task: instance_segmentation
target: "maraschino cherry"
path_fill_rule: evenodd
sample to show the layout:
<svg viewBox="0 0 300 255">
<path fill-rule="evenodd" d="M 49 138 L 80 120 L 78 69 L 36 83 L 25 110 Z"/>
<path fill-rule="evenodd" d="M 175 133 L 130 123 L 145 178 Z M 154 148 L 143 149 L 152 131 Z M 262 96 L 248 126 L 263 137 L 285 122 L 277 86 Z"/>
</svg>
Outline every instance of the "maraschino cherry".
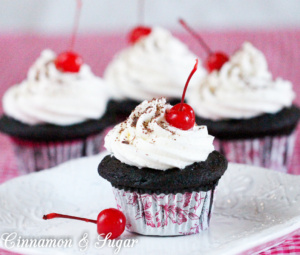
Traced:
<svg viewBox="0 0 300 255">
<path fill-rule="evenodd" d="M 198 64 L 198 59 L 196 59 L 196 63 L 187 80 L 184 88 L 182 97 L 181 102 L 182 103 L 177 104 L 165 113 L 165 117 L 167 121 L 170 125 L 183 130 L 187 130 L 192 128 L 195 124 L 195 114 L 193 108 L 189 105 L 184 103 L 184 100 L 187 88 L 190 81 L 190 80 L 195 72 L 196 72 Z"/>
<path fill-rule="evenodd" d="M 75 73 L 79 72 L 82 64 L 83 64 L 83 60 L 81 56 L 80 56 L 76 53 L 72 51 L 67 51 L 59 54 L 56 58 L 54 62 L 57 69 L 62 72 L 68 72 Z"/>
<path fill-rule="evenodd" d="M 75 19 L 73 29 L 70 46 L 70 50 L 65 52 L 60 53 L 57 57 L 54 62 L 56 67 L 59 71 L 64 72 L 78 73 L 83 63 L 83 61 L 82 57 L 73 51 L 74 46 L 79 23 L 80 15 L 82 7 L 82 2 L 81 0 L 77 0 L 77 5 Z"/>
<path fill-rule="evenodd" d="M 207 68 L 208 72 L 211 72 L 215 70 L 219 71 L 223 65 L 224 64 L 229 60 L 229 58 L 225 53 L 221 52 L 213 52 L 210 47 L 206 44 L 202 37 L 196 33 L 193 29 L 188 26 L 184 20 L 180 19 L 179 20 L 180 24 L 197 39 L 202 46 L 205 50 L 207 52 L 208 56 L 205 62 L 206 70 Z"/>
<path fill-rule="evenodd" d="M 150 34 L 152 30 L 151 29 L 151 28 L 144 26 L 138 26 L 134 28 L 129 34 L 129 42 L 132 44 L 136 43 L 137 41 L 146 36 Z"/>
<path fill-rule="evenodd" d="M 57 218 L 63 218 L 79 220 L 87 222 L 89 222 L 97 224 L 97 231 L 99 235 L 103 235 L 109 239 L 114 239 L 118 237 L 124 232 L 126 223 L 126 219 L 124 215 L 121 211 L 118 210 L 113 208 L 109 208 L 104 210 L 100 212 L 97 218 L 97 220 L 94 220 L 78 217 L 54 213 L 51 213 L 43 216 L 43 219 L 46 220 Z M 111 233 L 111 235 L 107 234 Z"/>
<path fill-rule="evenodd" d="M 146 26 L 140 25 L 136 27 L 131 30 L 128 36 L 128 39 L 129 43 L 134 44 L 142 38 L 145 37 L 151 33 L 151 28 Z M 139 0 L 138 3 L 138 22 L 141 24 L 145 23 L 144 22 L 145 16 L 145 0 Z"/>
</svg>

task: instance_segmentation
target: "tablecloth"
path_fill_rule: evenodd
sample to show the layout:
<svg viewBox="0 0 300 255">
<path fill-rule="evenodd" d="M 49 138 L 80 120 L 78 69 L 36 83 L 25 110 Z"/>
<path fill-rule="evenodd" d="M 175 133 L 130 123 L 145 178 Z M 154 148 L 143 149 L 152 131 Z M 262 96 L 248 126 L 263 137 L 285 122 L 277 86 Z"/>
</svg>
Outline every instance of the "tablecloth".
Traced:
<svg viewBox="0 0 300 255">
<path fill-rule="evenodd" d="M 279 76 L 292 82 L 297 96 L 295 102 L 300 106 L 300 30 L 283 30 L 281 31 L 234 31 L 218 32 L 202 31 L 201 33 L 212 49 L 223 51 L 230 54 L 240 47 L 241 43 L 247 40 L 251 42 L 265 54 L 271 71 L 275 78 Z M 23 34 L 2 34 L 0 37 L 0 96 L 2 99 L 3 94 L 8 87 L 23 80 L 26 76 L 27 71 L 29 67 L 39 55 L 41 51 L 46 48 L 52 49 L 56 52 L 65 51 L 69 40 L 69 35 L 42 36 Z M 86 62 L 91 66 L 95 74 L 102 76 L 104 70 L 107 64 L 112 58 L 116 52 L 125 47 L 127 43 L 125 34 L 110 34 L 100 35 L 86 34 L 79 36 L 76 43 L 75 50 L 81 54 Z M 4 135 L 0 133 L 0 184 L 19 175 L 9 139 Z M 261 255 L 278 254 L 300 254 L 300 235 L 295 235 L 279 245 L 261 253 Z M 291 167 L 288 171 L 293 174 L 300 174 L 300 127 L 298 127 L 298 136 Z M 205 58 L 205 53 L 199 45 L 193 38 L 186 34 L 176 34 L 182 41 L 189 45 L 190 49 L 203 59 Z M 12 253 L 0 250 L 0 255 L 7 255 Z M 2 105 L 0 105 L 0 112 L 2 112 Z"/>
</svg>

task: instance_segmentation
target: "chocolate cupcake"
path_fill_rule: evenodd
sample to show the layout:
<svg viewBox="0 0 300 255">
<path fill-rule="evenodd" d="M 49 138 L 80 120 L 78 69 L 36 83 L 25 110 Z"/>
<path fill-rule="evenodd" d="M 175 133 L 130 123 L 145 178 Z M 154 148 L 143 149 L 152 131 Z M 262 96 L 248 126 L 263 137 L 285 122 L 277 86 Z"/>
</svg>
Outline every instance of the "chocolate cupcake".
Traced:
<svg viewBox="0 0 300 255">
<path fill-rule="evenodd" d="M 208 134 L 206 126 L 198 126 L 193 124 L 190 129 L 184 130 L 174 127 L 167 122 L 165 116 L 172 106 L 166 103 L 165 97 L 142 102 L 131 114 L 127 120 L 114 127 L 105 138 L 105 146 L 111 155 L 105 157 L 98 166 L 98 173 L 112 184 L 118 208 L 125 214 L 127 221 L 126 230 L 146 235 L 172 236 L 177 235 L 195 234 L 208 228 L 209 222 L 211 216 L 214 192 L 219 180 L 227 168 L 227 161 L 223 155 L 213 149 L 213 137 Z"/>
<path fill-rule="evenodd" d="M 233 162 L 250 164 L 269 168 L 283 172 L 287 172 L 291 159 L 294 147 L 296 126 L 300 116 L 300 111 L 298 107 L 292 104 L 295 94 L 292 89 L 292 84 L 280 78 L 274 79 L 268 69 L 268 66 L 264 55 L 251 44 L 247 41 L 230 59 L 220 70 L 211 72 L 187 97 L 187 101 L 195 110 L 197 123 L 202 124 L 207 126 L 211 134 L 215 136 L 215 148 L 225 155 L 228 160 Z"/>
<path fill-rule="evenodd" d="M 67 71 L 59 70 L 56 62 L 57 58 L 55 54 L 49 50 L 45 50 L 29 70 L 26 80 L 21 83 L 11 87 L 4 95 L 3 100 L 4 115 L 0 118 L 0 131 L 10 136 L 17 156 L 19 169 L 24 172 L 30 172 L 52 167 L 67 160 L 83 156 L 92 155 L 98 153 L 101 148 L 103 140 L 102 132 L 106 127 L 111 125 L 115 121 L 111 113 L 107 111 L 108 93 L 102 80 L 94 75 L 86 64 L 79 65 L 79 70 Z"/>
<path fill-rule="evenodd" d="M 114 108 L 116 113 L 121 119 L 125 120 L 134 108 L 144 100 L 150 100 L 162 96 L 166 97 L 170 102 L 175 103 L 179 102 L 181 97 L 182 87 L 189 73 L 189 68 L 194 62 L 196 55 L 191 52 L 186 45 L 176 38 L 168 31 L 160 27 L 146 28 L 148 27 L 138 27 L 132 31 L 130 38 L 132 44 L 117 54 L 107 67 L 104 73 L 104 77 L 111 92 L 113 100 L 110 101 L 110 107 Z M 200 66 L 197 75 L 191 83 L 191 87 L 196 85 L 203 77 L 206 71 Z"/>
</svg>

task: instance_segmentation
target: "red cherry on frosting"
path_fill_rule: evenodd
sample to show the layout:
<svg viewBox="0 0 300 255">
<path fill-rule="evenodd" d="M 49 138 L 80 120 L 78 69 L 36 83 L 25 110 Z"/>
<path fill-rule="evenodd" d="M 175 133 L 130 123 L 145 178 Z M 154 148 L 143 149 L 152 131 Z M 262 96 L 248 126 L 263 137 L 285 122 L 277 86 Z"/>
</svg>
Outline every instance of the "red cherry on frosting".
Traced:
<svg viewBox="0 0 300 255">
<path fill-rule="evenodd" d="M 143 37 L 144 37 L 150 34 L 152 30 L 151 29 L 151 28 L 143 26 L 139 26 L 135 28 L 129 33 L 129 42 L 133 44 L 137 42 L 137 41 Z"/>
<path fill-rule="evenodd" d="M 228 56 L 225 53 L 221 52 L 214 52 L 209 55 L 205 62 L 205 65 L 208 71 L 211 72 L 215 70 L 219 71 L 224 64 L 229 60 Z"/>
<path fill-rule="evenodd" d="M 180 24 L 194 37 L 196 38 L 198 42 L 199 42 L 206 52 L 207 52 L 208 56 L 205 62 L 205 66 L 208 72 L 211 72 L 215 70 L 219 71 L 225 62 L 226 63 L 229 59 L 229 58 L 225 53 L 221 52 L 213 52 L 211 49 L 199 34 L 196 33 L 192 28 L 188 26 L 184 20 L 180 19 L 179 20 Z"/>
<path fill-rule="evenodd" d="M 97 220 L 94 220 L 78 217 L 66 215 L 54 213 L 51 213 L 43 216 L 43 219 L 46 220 L 57 218 L 62 218 L 73 219 L 97 224 L 97 230 L 98 234 L 108 238 L 109 239 L 114 239 L 118 237 L 124 232 L 126 223 L 126 219 L 124 214 L 120 211 L 116 209 L 112 208 L 109 208 L 104 210 L 100 212 L 97 218 Z M 111 233 L 111 235 L 107 234 Z"/>
<path fill-rule="evenodd" d="M 195 114 L 193 108 L 187 104 L 184 103 L 184 100 L 187 88 L 190 81 L 190 80 L 195 72 L 196 72 L 198 64 L 198 59 L 196 59 L 196 63 L 188 78 L 186 83 L 184 89 L 181 101 L 181 103 L 177 104 L 170 109 L 170 110 L 166 111 L 165 116 L 166 120 L 170 125 L 183 130 L 187 130 L 192 128 L 195 124 Z"/>
<path fill-rule="evenodd" d="M 165 117 L 168 123 L 173 126 L 180 129 L 185 130 L 187 130 L 193 127 L 195 123 L 195 114 L 193 108 L 187 104 L 183 103 L 184 104 L 179 103 L 174 106 L 167 112 Z"/>
<path fill-rule="evenodd" d="M 57 69 L 62 72 L 67 72 L 76 73 L 80 71 L 81 66 L 83 63 L 83 59 L 79 55 L 74 52 L 70 51 L 66 51 L 58 55 L 54 62 Z"/>
</svg>

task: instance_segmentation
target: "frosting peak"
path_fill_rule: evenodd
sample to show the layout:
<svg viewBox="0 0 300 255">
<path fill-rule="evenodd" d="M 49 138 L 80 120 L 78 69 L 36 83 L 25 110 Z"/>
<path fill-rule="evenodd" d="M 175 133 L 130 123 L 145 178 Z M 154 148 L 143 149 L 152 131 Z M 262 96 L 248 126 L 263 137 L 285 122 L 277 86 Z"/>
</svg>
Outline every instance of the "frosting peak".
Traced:
<svg viewBox="0 0 300 255">
<path fill-rule="evenodd" d="M 257 80 L 263 81 L 268 84 L 272 80 L 272 76 L 268 69 L 268 65 L 265 57 L 262 52 L 257 49 L 249 42 L 245 42 L 242 46 L 242 48 L 238 51 L 231 57 L 230 62 L 221 72 L 222 75 L 231 76 L 238 76 L 242 78 L 246 81 L 248 81 L 248 84 L 242 84 L 245 85 L 249 85 L 253 87 L 259 87 L 263 85 L 263 82 L 250 82 Z"/>
<path fill-rule="evenodd" d="M 181 130 L 169 125 L 165 118 L 165 112 L 173 106 L 166 104 L 166 98 L 160 98 L 149 101 L 145 101 L 136 107 L 127 120 L 114 127 L 105 138 L 105 148 L 123 163 L 141 168 L 146 167 L 160 170 L 164 170 L 176 167 L 181 168 L 196 162 L 205 161 L 209 154 L 214 150 L 213 144 L 213 137 L 208 134 L 206 126 L 195 126 L 189 130 Z"/>
<path fill-rule="evenodd" d="M 102 80 L 94 75 L 86 64 L 82 65 L 78 73 L 63 73 L 56 69 L 54 62 L 56 55 L 51 50 L 44 50 L 41 55 L 31 67 L 28 72 L 27 79 L 21 83 L 10 88 L 5 94 L 3 100 L 3 106 L 5 114 L 24 123 L 32 125 L 46 123 L 54 124 L 63 126 L 82 122 L 88 119 L 98 119 L 103 115 L 106 109 L 106 104 L 108 100 L 108 94 Z"/>
<path fill-rule="evenodd" d="M 268 68 L 267 62 L 263 54 L 250 43 L 247 42 L 242 45 L 242 48 L 233 55 L 228 62 L 223 65 L 220 71 L 215 71 L 208 75 L 193 92 L 188 95 L 188 103 L 194 108 L 196 115 L 201 117 L 215 120 L 224 119 L 232 119 L 251 118 L 266 113 L 275 113 L 286 107 L 290 107 L 295 96 L 290 82 L 278 78 L 274 80 Z"/>
<path fill-rule="evenodd" d="M 160 96 L 164 96 L 168 98 L 180 98 L 182 91 L 182 84 L 184 84 L 189 74 L 191 65 L 193 66 L 196 56 L 180 41 L 171 35 L 169 31 L 159 27 L 153 27 L 151 33 L 137 41 L 136 43 L 120 52 L 112 61 L 105 70 L 104 77 L 107 82 L 114 98 L 119 99 L 129 98 L 134 100 L 141 101 L 146 99 L 150 100 Z M 198 77 L 191 82 L 191 86 L 195 85 L 201 80 L 205 73 L 204 69 L 199 68 Z"/>
</svg>

